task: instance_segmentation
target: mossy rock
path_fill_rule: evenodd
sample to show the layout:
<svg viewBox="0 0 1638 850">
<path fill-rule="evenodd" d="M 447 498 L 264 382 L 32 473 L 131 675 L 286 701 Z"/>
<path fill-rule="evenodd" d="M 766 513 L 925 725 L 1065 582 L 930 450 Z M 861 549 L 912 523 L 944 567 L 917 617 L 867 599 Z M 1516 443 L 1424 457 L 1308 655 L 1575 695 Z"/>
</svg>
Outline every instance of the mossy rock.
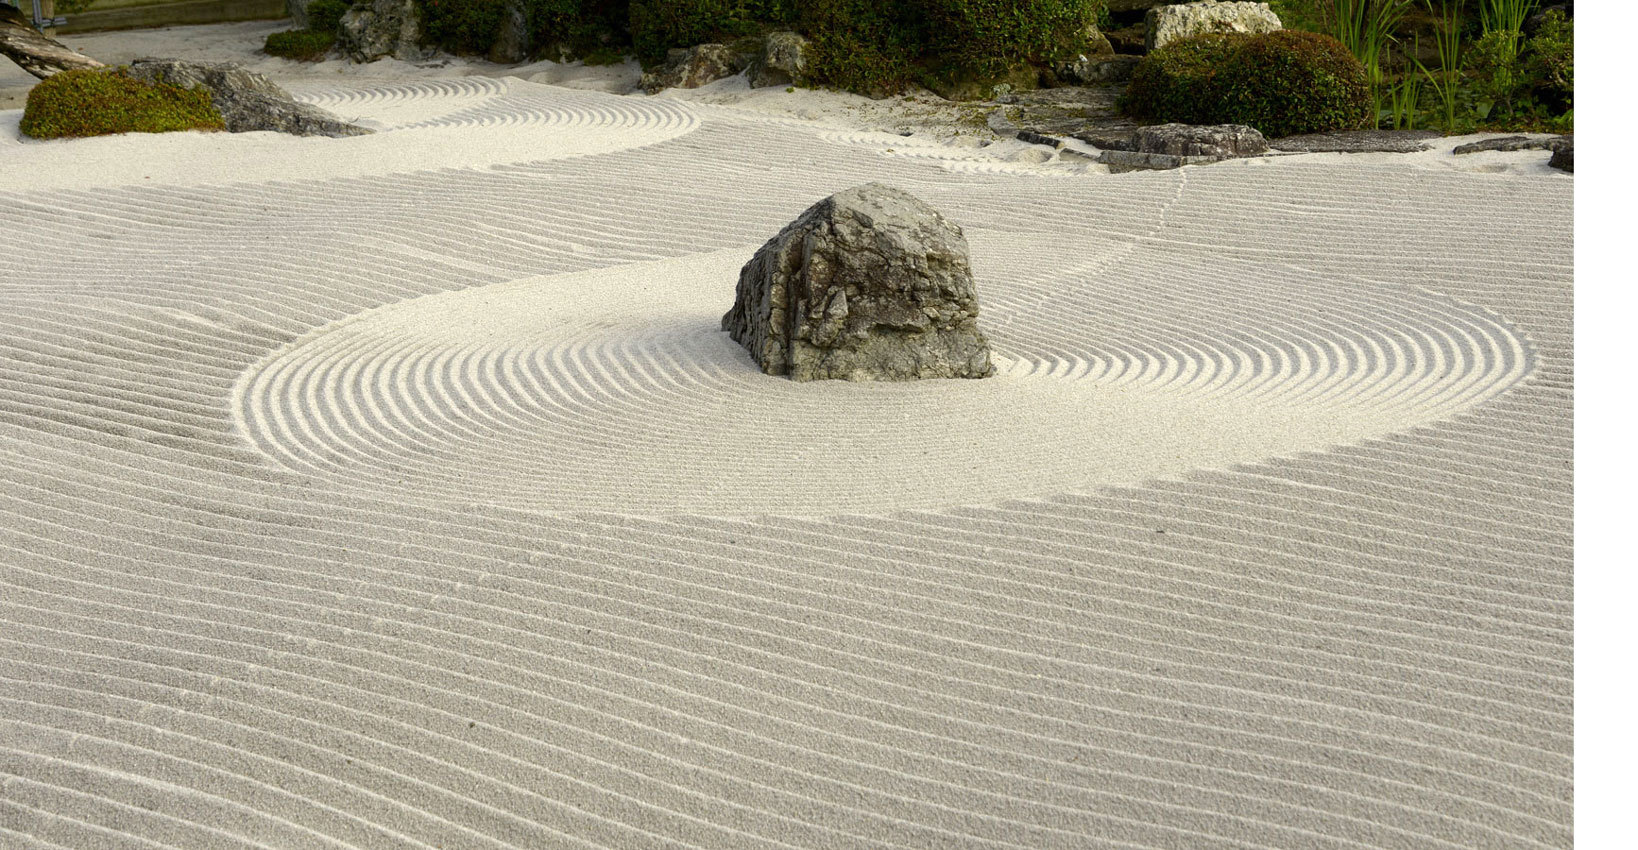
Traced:
<svg viewBox="0 0 1638 850">
<path fill-rule="evenodd" d="M 263 49 L 266 54 L 301 61 L 319 61 L 327 55 L 336 42 L 336 34 L 332 32 L 299 30 L 268 34 Z"/>
<path fill-rule="evenodd" d="M 1020 66 L 998 75 L 974 79 L 970 78 L 953 80 L 931 76 L 923 77 L 923 84 L 938 95 L 952 101 L 972 101 L 993 99 L 999 89 L 1006 92 L 1029 91 L 1039 88 L 1040 70 L 1027 66 Z"/>
<path fill-rule="evenodd" d="M 223 117 L 213 106 L 209 90 L 187 90 L 164 83 L 152 84 L 131 78 L 123 67 L 113 69 L 65 70 L 40 82 L 29 93 L 20 125 L 21 133 L 40 139 L 83 137 L 135 132 L 156 133 L 190 130 L 223 130 Z"/>
<path fill-rule="evenodd" d="M 1138 65 L 1119 107 L 1128 115 L 1153 121 L 1193 124 L 1245 124 L 1271 137 L 1361 128 L 1369 125 L 1371 102 L 1365 69 L 1340 42 L 1330 36 L 1286 30 L 1262 34 L 1207 34 L 1179 40 L 1150 53 Z"/>
</svg>

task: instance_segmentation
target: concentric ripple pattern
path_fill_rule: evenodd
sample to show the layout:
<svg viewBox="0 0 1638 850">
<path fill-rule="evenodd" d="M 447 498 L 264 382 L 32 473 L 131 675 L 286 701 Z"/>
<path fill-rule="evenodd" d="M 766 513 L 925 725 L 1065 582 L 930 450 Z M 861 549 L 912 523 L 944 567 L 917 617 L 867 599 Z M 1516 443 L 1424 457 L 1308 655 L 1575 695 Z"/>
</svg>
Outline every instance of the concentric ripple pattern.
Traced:
<svg viewBox="0 0 1638 850">
<path fill-rule="evenodd" d="M 681 513 L 826 513 L 978 503 L 1131 484 L 1356 441 L 1444 417 L 1504 390 L 1529 370 L 1529 351 L 1509 329 L 1485 312 L 1412 291 L 1341 298 L 1296 276 L 1236 265 L 1170 269 L 1192 282 L 1182 298 L 1140 277 L 1082 272 L 1008 281 L 995 310 L 1000 374 L 992 379 L 897 383 L 795 382 L 763 375 L 717 325 L 746 249 L 460 290 L 394 304 L 317 331 L 254 367 L 241 379 L 237 412 L 256 445 L 288 466 L 374 490 L 385 486 L 414 497 L 538 509 Z M 1050 242 L 996 235 L 976 240 L 1003 258 L 1011 251 L 1050 255 Z M 1058 322 L 1029 309 L 1047 292 Z M 980 256 L 992 266 L 1027 270 L 1028 263 Z"/>
</svg>

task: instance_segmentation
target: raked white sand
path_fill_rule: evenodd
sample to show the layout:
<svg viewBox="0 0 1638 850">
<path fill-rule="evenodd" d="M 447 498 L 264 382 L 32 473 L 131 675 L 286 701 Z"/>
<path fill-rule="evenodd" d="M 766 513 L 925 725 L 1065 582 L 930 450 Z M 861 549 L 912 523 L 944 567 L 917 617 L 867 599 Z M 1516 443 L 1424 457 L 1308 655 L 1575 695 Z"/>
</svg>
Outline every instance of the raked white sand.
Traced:
<svg viewBox="0 0 1638 850">
<path fill-rule="evenodd" d="M 517 78 L 482 63 L 316 69 L 259 60 L 295 93 L 381 130 L 354 140 L 190 133 L 42 143 L 17 137 L 17 112 L 0 112 L 0 327 L 0 847 L 1568 847 L 1571 842 L 1571 177 L 1545 169 L 1545 152 L 1456 156 L 1295 156 L 1124 176 L 1015 143 L 874 132 L 920 104 L 744 89 L 743 80 L 656 97 L 614 95 L 624 73 L 542 65 Z M 717 328 L 742 262 L 784 223 L 827 193 L 874 179 L 905 187 L 964 227 L 1001 373 L 988 381 L 801 385 L 762 375 Z M 171 52 L 244 59 L 270 24 L 131 34 Z"/>
</svg>

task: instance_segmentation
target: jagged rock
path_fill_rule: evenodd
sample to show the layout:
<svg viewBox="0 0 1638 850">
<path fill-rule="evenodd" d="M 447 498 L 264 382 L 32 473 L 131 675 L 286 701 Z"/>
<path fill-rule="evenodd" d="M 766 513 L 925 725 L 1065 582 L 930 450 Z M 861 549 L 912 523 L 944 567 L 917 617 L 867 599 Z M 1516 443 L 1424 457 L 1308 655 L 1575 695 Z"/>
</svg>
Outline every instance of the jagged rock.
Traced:
<svg viewBox="0 0 1638 850">
<path fill-rule="evenodd" d="M 752 87 L 790 86 L 801 82 L 806 68 L 806 54 L 809 40 L 794 32 L 786 31 L 778 31 L 767 34 L 761 49 L 749 65 L 749 82 Z"/>
<path fill-rule="evenodd" d="M 1549 166 L 1572 173 L 1574 172 L 1573 159 L 1573 136 L 1564 137 L 1565 142 L 1554 150 L 1553 154 L 1549 161 Z"/>
<path fill-rule="evenodd" d="M 417 61 L 429 58 L 431 52 L 421 46 L 421 28 L 420 19 L 413 0 L 367 0 L 356 5 L 342 16 L 337 41 L 339 47 L 356 62 L 369 62 L 389 55 L 407 61 Z"/>
<path fill-rule="evenodd" d="M 1150 51 L 1182 38 L 1213 32 L 1264 33 L 1282 30 L 1281 21 L 1265 2 L 1215 2 L 1205 0 L 1199 2 L 1151 7 L 1146 14 L 1146 49 Z"/>
<path fill-rule="evenodd" d="M 1265 138 L 1257 129 L 1248 126 L 1231 124 L 1204 126 L 1170 123 L 1161 125 L 1141 127 L 1136 130 L 1133 137 L 1133 151 L 1188 157 L 1213 157 L 1226 158 L 1250 156 L 1266 153 L 1269 147 Z"/>
<path fill-rule="evenodd" d="M 896 381 L 929 378 L 981 378 L 994 374 L 988 343 L 976 324 L 979 310 L 965 239 L 959 227 L 920 200 L 897 188 L 873 183 L 840 192 L 813 205 L 763 246 L 741 270 L 734 307 L 723 317 L 722 328 L 747 349 L 764 372 L 801 381 L 828 379 Z"/>
<path fill-rule="evenodd" d="M 487 55 L 490 61 L 502 64 L 520 63 L 527 60 L 534 47 L 526 0 L 507 0 L 499 29 Z"/>
<path fill-rule="evenodd" d="M 1336 131 L 1288 136 L 1276 139 L 1271 145 L 1275 150 L 1290 153 L 1363 153 L 1367 152 L 1412 153 L 1427 150 L 1429 140 L 1442 138 L 1442 134 L 1435 131 L 1353 130 L 1349 131 Z"/>
<path fill-rule="evenodd" d="M 699 44 L 689 48 L 674 48 L 669 50 L 664 64 L 655 71 L 642 75 L 641 86 L 646 93 L 653 94 L 667 88 L 696 88 L 716 80 L 732 76 L 744 70 L 749 60 L 724 44 Z"/>
<path fill-rule="evenodd" d="M 1079 56 L 1073 60 L 1056 63 L 1052 69 L 1061 84 L 1079 85 L 1130 81 L 1134 69 L 1141 60 L 1141 56 L 1125 54 L 1110 54 L 1095 56 Z"/>
<path fill-rule="evenodd" d="M 350 136 L 371 133 L 368 129 L 351 124 L 318 107 L 295 102 L 288 93 L 264 76 L 233 64 L 196 62 L 174 59 L 144 58 L 132 61 L 127 72 L 132 78 L 151 83 L 165 83 L 185 89 L 204 88 L 210 92 L 213 106 L 223 117 L 225 129 L 230 132 L 275 131 L 298 135 Z"/>
<path fill-rule="evenodd" d="M 1556 151 L 1567 143 L 1568 137 L 1534 138 L 1518 135 L 1479 141 L 1458 146 L 1453 149 L 1453 154 L 1463 155 L 1487 151 L 1502 151 L 1507 152 L 1529 150 L 1547 150 Z"/>
<path fill-rule="evenodd" d="M 309 28 L 309 19 L 307 15 L 307 8 L 314 0 L 285 0 L 286 9 L 293 22 L 295 29 L 304 30 Z"/>
</svg>

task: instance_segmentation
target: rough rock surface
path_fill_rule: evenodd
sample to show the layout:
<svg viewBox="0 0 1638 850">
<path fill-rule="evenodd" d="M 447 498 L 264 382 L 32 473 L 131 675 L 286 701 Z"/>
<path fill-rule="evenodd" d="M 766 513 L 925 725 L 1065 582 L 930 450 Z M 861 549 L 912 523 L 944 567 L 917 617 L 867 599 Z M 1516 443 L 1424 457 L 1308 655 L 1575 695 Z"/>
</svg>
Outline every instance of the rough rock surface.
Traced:
<svg viewBox="0 0 1638 850">
<path fill-rule="evenodd" d="M 801 82 L 806 68 L 806 54 L 809 40 L 793 31 L 777 31 L 768 34 L 760 51 L 750 63 L 748 76 L 751 87 L 788 86 Z"/>
<path fill-rule="evenodd" d="M 131 62 L 128 72 L 132 78 L 151 83 L 165 83 L 186 89 L 206 88 L 211 94 L 212 104 L 223 117 L 225 129 L 230 132 L 273 131 L 305 136 L 320 135 L 336 137 L 368 134 L 371 130 L 348 123 L 319 107 L 295 102 L 288 93 L 262 75 L 229 63 L 206 63 L 175 59 L 143 58 Z"/>
<path fill-rule="evenodd" d="M 1207 1 L 1152 7 L 1146 14 L 1146 50 L 1152 50 L 1182 38 L 1213 32 L 1266 33 L 1282 29 L 1281 19 L 1263 2 L 1214 2 Z"/>
<path fill-rule="evenodd" d="M 1573 159 L 1573 137 L 1566 137 L 1567 141 L 1559 147 L 1555 149 L 1549 161 L 1549 166 L 1572 173 L 1574 172 Z"/>
<path fill-rule="evenodd" d="M 490 61 L 502 64 L 520 63 L 527 60 L 534 47 L 526 0 L 507 0 L 499 29 L 487 55 Z"/>
<path fill-rule="evenodd" d="M 696 88 L 713 81 L 735 75 L 746 68 L 747 59 L 724 44 L 707 43 L 688 48 L 674 48 L 668 51 L 666 60 L 660 68 L 642 76 L 641 86 L 646 93 L 653 94 L 667 88 Z"/>
<path fill-rule="evenodd" d="M 307 14 L 307 8 L 314 0 L 285 0 L 286 9 L 293 22 L 295 29 L 309 29 L 309 20 Z"/>
<path fill-rule="evenodd" d="M 1079 56 L 1072 60 L 1056 63 L 1052 69 L 1060 84 L 1090 84 L 1130 81 L 1134 69 L 1141 60 L 1142 56 L 1123 54 L 1107 54 L 1094 56 Z"/>
<path fill-rule="evenodd" d="M 931 378 L 981 378 L 994 374 L 988 343 L 977 326 L 978 304 L 965 240 L 960 228 L 920 200 L 897 188 L 874 183 L 842 191 L 813 205 L 761 248 L 742 269 L 734 306 L 723 318 L 721 327 L 748 350 L 764 372 L 801 381 L 831 379 L 892 381 Z"/>
<path fill-rule="evenodd" d="M 337 42 L 343 51 L 356 62 L 370 62 L 388 55 L 406 61 L 418 61 L 429 57 L 430 51 L 420 46 L 421 28 L 420 19 L 413 0 L 368 0 L 351 8 L 341 19 Z"/>
<path fill-rule="evenodd" d="M 1229 157 L 1213 155 L 1199 156 L 1189 156 L 1161 153 L 1121 150 L 1104 150 L 1099 155 L 1097 161 L 1110 167 L 1110 172 L 1116 174 L 1141 170 L 1166 170 L 1178 168 L 1187 165 L 1204 165 L 1223 161 Z"/>
<path fill-rule="evenodd" d="M 1442 138 L 1442 134 L 1434 131 L 1354 130 L 1295 135 L 1276 139 L 1271 146 L 1276 150 L 1293 153 L 1363 153 L 1367 152 L 1412 153 L 1428 150 L 1427 140 Z"/>
<path fill-rule="evenodd" d="M 1529 150 L 1545 150 L 1556 151 L 1568 143 L 1569 137 L 1533 138 L 1521 135 L 1515 135 L 1465 144 L 1455 147 L 1452 152 L 1457 155 L 1463 155 L 1487 151 L 1502 151 L 1507 152 Z"/>
<path fill-rule="evenodd" d="M 1175 123 L 1137 128 L 1134 134 L 1132 149 L 1140 152 L 1189 157 L 1211 156 L 1225 158 L 1260 155 L 1267 152 L 1269 147 L 1263 135 L 1253 127 L 1232 124 L 1201 126 Z"/>
</svg>

